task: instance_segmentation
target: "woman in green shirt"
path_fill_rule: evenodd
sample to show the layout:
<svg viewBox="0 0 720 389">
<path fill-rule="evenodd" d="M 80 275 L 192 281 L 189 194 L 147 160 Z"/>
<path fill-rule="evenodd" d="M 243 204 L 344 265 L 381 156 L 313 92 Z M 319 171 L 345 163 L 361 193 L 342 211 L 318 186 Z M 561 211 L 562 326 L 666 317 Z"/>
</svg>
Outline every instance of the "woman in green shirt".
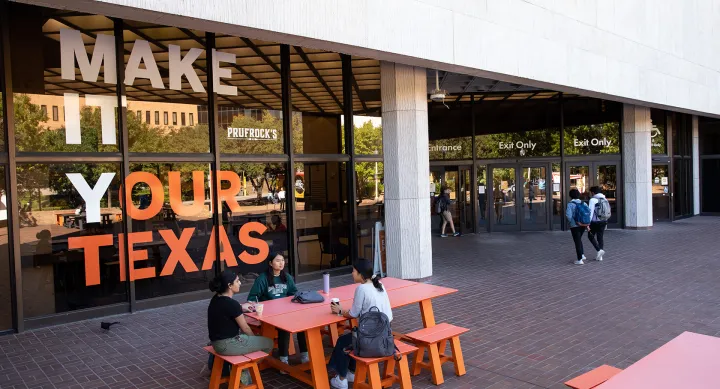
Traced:
<svg viewBox="0 0 720 389">
<path fill-rule="evenodd" d="M 291 275 L 287 274 L 284 269 L 286 260 L 283 255 L 279 253 L 273 253 L 269 256 L 268 267 L 266 272 L 261 273 L 255 281 L 248 295 L 248 302 L 258 302 L 276 299 L 294 295 L 297 291 L 294 281 Z M 278 329 L 278 351 L 279 359 L 284 363 L 289 364 L 288 360 L 290 336 L 288 332 Z M 305 333 L 297 333 L 302 364 L 309 362 Z"/>
</svg>

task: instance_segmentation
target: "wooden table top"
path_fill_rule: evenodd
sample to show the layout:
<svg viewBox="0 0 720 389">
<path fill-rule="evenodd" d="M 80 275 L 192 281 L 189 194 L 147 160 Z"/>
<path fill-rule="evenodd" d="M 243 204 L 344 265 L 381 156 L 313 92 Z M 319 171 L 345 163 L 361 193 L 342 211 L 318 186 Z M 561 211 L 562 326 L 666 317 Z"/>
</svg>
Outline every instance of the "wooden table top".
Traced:
<svg viewBox="0 0 720 389">
<path fill-rule="evenodd" d="M 638 361 L 598 387 L 598 389 L 629 389 L 633 388 L 678 389 L 682 388 L 707 389 L 720 387 L 720 338 L 689 332 L 685 332 Z"/>
</svg>

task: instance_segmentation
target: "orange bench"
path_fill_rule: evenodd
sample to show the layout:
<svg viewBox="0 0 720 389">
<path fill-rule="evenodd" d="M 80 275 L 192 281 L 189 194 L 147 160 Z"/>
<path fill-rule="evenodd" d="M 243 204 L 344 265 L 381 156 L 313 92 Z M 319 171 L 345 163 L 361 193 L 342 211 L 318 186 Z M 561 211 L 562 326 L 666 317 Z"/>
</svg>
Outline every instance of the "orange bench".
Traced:
<svg viewBox="0 0 720 389">
<path fill-rule="evenodd" d="M 247 389 L 263 389 L 262 381 L 257 363 L 269 355 L 260 351 L 238 356 L 231 356 L 221 355 L 215 352 L 212 346 L 208 346 L 203 348 L 215 356 L 213 363 L 210 380 L 209 389 L 219 389 L 220 385 L 224 383 L 228 383 L 228 389 L 246 388 Z M 242 371 L 249 368 L 253 383 L 250 385 L 242 385 L 240 380 Z M 223 363 L 228 361 L 232 366 L 231 373 L 229 378 L 222 378 Z"/>
<path fill-rule="evenodd" d="M 592 370 L 574 378 L 569 381 L 565 382 L 565 385 L 574 389 L 593 389 L 611 378 L 623 370 L 607 365 L 603 365 Z"/>
<path fill-rule="evenodd" d="M 458 377 L 464 375 L 466 371 L 460 343 L 460 335 L 470 330 L 445 323 L 441 323 L 432 327 L 426 328 L 407 334 L 405 339 L 408 339 L 418 346 L 418 351 L 413 366 L 412 374 L 416 375 L 420 374 L 421 369 L 427 369 L 431 371 L 432 377 L 432 381 L 435 385 L 439 385 L 443 383 L 444 379 L 442 371 L 442 364 L 450 361 L 454 363 L 455 373 Z M 449 339 L 451 346 L 452 356 L 445 355 L 445 345 Z M 428 350 L 429 358 L 428 362 L 424 362 L 424 354 L 426 349 Z"/>
<path fill-rule="evenodd" d="M 397 353 L 403 357 L 397 362 L 394 357 L 366 358 L 358 357 L 351 353 L 350 355 L 357 363 L 353 388 L 360 389 L 379 389 L 392 386 L 394 383 L 399 382 L 401 389 L 410 389 L 412 386 L 407 356 L 411 353 L 417 351 L 417 347 L 395 340 L 395 344 L 398 349 Z M 381 378 L 379 367 L 380 362 L 385 362 L 384 371 Z M 395 374 L 395 367 L 398 366 L 398 375 Z"/>
</svg>

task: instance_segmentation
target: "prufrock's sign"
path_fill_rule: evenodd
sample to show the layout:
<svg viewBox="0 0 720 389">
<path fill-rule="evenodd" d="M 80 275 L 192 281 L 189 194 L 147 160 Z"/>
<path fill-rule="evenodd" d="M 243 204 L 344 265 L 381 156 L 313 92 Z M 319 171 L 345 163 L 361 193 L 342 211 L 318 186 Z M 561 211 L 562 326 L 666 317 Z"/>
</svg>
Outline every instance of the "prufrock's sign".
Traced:
<svg viewBox="0 0 720 389">
<path fill-rule="evenodd" d="M 115 40 L 112 35 L 98 34 L 90 53 L 79 30 L 60 29 L 61 79 L 75 81 L 78 77 L 87 82 L 117 85 L 117 77 Z M 182 90 L 183 77 L 195 93 L 207 92 L 195 71 L 194 63 L 204 51 L 198 48 L 191 48 L 184 55 L 178 45 L 168 45 L 169 86 L 165 84 L 155 60 L 150 42 L 136 39 L 125 67 L 124 85 L 133 86 L 136 79 L 148 79 L 154 89 Z M 237 266 L 239 260 L 248 264 L 261 263 L 269 253 L 268 243 L 257 237 L 266 231 L 266 227 L 260 222 L 248 222 L 240 228 L 238 237 L 243 246 L 257 249 L 259 253 L 251 254 L 245 251 L 235 256 L 223 225 L 213 228 L 201 270 L 212 269 L 216 257 L 215 234 L 220 234 L 220 259 L 230 266 Z M 140 209 L 129 201 L 125 201 L 128 215 L 135 220 L 147 220 L 157 215 L 162 209 L 165 200 L 163 186 L 159 178 L 149 172 L 134 172 L 127 176 L 119 199 L 131 199 L 131 192 L 135 185 L 143 183 L 150 187 L 151 199 L 149 206 Z M 158 276 L 154 267 L 136 269 L 133 263 L 148 259 L 147 250 L 133 247 L 153 241 L 153 231 L 128 233 L 128 264 L 124 262 L 126 248 L 123 234 L 119 235 L 120 279 L 125 282 L 127 272 L 131 281 Z M 80 173 L 66 173 L 67 177 L 85 202 L 87 223 L 96 223 L 101 221 L 100 202 L 116 173 L 103 173 L 92 187 Z M 170 276 L 179 265 L 188 273 L 200 270 L 185 250 L 196 228 L 190 227 L 182 230 L 179 237 L 171 229 L 158 231 L 171 251 L 159 276 Z M 193 176 L 194 201 L 190 206 L 182 203 L 180 172 L 168 172 L 169 204 L 178 216 L 196 216 L 205 205 L 204 185 L 205 175 L 204 171 L 194 171 Z M 86 285 L 100 284 L 99 254 L 101 246 L 113 246 L 113 234 L 68 238 L 69 249 L 83 249 L 85 258 Z M 101 115 L 102 144 L 117 144 L 115 116 L 118 100 L 115 96 L 85 94 L 85 105 L 99 107 Z M 213 79 L 208 81 L 213 83 L 215 94 L 237 96 L 237 87 L 221 81 L 233 77 L 229 67 L 221 67 L 221 63 L 236 64 L 236 54 L 212 50 Z M 81 144 L 80 95 L 76 93 L 64 93 L 66 144 Z M 241 187 L 240 177 L 231 171 L 217 171 L 218 187 L 214 194 L 224 201 L 233 212 L 240 212 L 240 207 L 235 198 Z M 277 129 L 228 128 L 228 137 L 241 139 L 264 140 L 277 139 Z M 221 190 L 219 182 L 230 182 L 229 188 Z M 120 103 L 125 107 L 128 103 L 123 95 Z M 99 78 L 101 68 L 104 76 Z"/>
</svg>

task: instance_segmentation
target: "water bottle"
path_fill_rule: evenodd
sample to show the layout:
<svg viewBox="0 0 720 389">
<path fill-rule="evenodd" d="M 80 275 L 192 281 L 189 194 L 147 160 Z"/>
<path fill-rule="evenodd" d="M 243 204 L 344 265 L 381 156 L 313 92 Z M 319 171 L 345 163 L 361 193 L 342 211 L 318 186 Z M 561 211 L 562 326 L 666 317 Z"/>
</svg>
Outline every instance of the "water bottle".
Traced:
<svg viewBox="0 0 720 389">
<path fill-rule="evenodd" d="M 328 272 L 324 272 L 323 275 L 323 290 L 324 294 L 329 295 L 330 291 L 330 276 Z"/>
</svg>

